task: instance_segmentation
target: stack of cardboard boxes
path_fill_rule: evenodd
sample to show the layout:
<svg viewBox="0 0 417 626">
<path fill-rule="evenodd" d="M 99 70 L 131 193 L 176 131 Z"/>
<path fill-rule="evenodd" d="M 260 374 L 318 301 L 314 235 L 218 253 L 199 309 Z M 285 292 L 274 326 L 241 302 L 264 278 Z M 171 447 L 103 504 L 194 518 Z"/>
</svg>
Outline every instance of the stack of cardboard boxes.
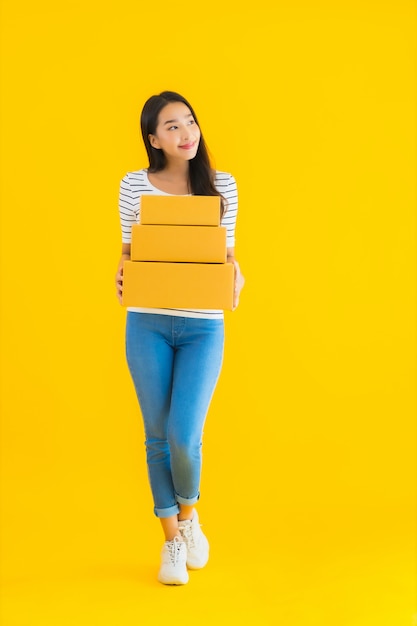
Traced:
<svg viewBox="0 0 417 626">
<path fill-rule="evenodd" d="M 226 228 L 220 225 L 220 198 L 215 196 L 142 196 L 141 200 L 140 223 L 132 226 L 131 260 L 123 263 L 123 305 L 131 307 L 216 309 L 232 310 L 233 306 L 234 267 L 232 263 L 227 263 Z"/>
</svg>

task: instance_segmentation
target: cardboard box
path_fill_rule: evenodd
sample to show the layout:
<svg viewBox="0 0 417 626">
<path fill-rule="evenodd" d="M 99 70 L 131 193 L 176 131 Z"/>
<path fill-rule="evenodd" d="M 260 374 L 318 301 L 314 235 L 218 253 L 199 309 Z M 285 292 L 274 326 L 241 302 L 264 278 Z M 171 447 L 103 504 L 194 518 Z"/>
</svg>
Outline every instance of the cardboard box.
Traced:
<svg viewBox="0 0 417 626">
<path fill-rule="evenodd" d="M 226 239 L 226 227 L 150 225 L 135 224 L 132 228 L 131 261 L 195 262 L 202 263 L 225 263 L 227 258 Z"/>
<path fill-rule="evenodd" d="M 217 309 L 229 310 L 233 309 L 234 267 L 233 263 L 215 264 L 180 263 L 124 261 L 123 270 L 123 295 L 122 302 L 123 306 L 140 307 L 175 308 Z"/>
<path fill-rule="evenodd" d="M 220 226 L 220 197 L 216 196 L 183 196 L 169 195 L 165 196 L 155 195 L 142 195 L 140 203 L 140 223 L 144 225 L 185 225 Z"/>
</svg>

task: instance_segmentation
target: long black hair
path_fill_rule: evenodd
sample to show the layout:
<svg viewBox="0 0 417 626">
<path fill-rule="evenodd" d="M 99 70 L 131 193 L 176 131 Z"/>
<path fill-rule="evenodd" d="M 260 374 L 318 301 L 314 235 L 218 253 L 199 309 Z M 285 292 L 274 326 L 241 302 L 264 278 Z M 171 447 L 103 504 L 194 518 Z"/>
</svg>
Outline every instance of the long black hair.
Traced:
<svg viewBox="0 0 417 626">
<path fill-rule="evenodd" d="M 193 109 L 189 102 L 182 96 L 176 92 L 168 91 L 164 91 L 158 95 L 151 96 L 145 103 L 141 115 L 141 130 L 144 143 L 147 152 L 149 163 L 148 172 L 153 173 L 163 170 L 166 165 L 167 161 L 163 151 L 152 146 L 149 139 L 149 135 L 155 135 L 160 112 L 166 105 L 172 102 L 180 102 L 186 105 L 192 114 L 194 119 L 200 130 L 200 139 L 198 149 L 195 157 L 189 161 L 189 181 L 191 192 L 195 195 L 220 196 L 221 200 L 221 213 L 223 214 L 226 208 L 226 202 L 222 195 L 219 193 L 214 184 L 214 178 L 215 172 L 211 166 L 207 148 L 197 118 Z"/>
</svg>

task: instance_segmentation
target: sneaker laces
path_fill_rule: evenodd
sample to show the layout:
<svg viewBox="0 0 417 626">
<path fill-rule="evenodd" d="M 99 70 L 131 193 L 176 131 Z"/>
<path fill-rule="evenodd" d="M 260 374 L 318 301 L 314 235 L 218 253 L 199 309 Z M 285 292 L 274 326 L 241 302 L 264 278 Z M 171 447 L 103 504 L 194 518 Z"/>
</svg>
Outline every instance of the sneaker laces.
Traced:
<svg viewBox="0 0 417 626">
<path fill-rule="evenodd" d="M 196 547 L 196 543 L 194 534 L 193 529 L 193 522 L 191 522 L 191 523 L 180 526 L 180 530 L 181 534 L 183 537 L 189 548 L 194 548 Z"/>
<path fill-rule="evenodd" d="M 169 558 L 172 564 L 175 566 L 180 559 L 181 547 L 182 541 L 176 537 L 175 536 L 173 540 L 166 543 L 168 550 L 169 554 Z"/>
</svg>

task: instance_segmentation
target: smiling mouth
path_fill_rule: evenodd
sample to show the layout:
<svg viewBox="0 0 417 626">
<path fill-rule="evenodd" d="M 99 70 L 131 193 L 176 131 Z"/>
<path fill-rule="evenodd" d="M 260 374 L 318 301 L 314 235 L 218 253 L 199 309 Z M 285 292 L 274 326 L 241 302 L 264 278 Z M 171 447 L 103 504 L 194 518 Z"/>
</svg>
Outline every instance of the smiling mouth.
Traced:
<svg viewBox="0 0 417 626">
<path fill-rule="evenodd" d="M 182 149 L 189 150 L 193 148 L 195 146 L 195 142 L 192 143 L 179 146 Z"/>
</svg>

